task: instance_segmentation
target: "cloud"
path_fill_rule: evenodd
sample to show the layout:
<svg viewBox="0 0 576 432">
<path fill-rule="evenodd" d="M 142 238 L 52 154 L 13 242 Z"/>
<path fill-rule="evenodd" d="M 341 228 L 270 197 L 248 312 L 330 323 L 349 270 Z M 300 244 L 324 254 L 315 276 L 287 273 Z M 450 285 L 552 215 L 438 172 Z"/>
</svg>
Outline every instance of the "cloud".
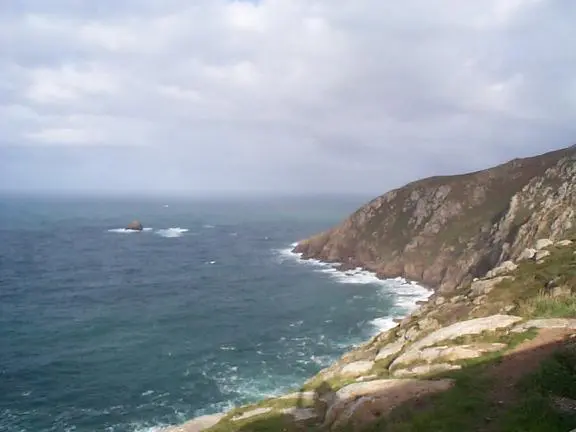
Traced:
<svg viewBox="0 0 576 432">
<path fill-rule="evenodd" d="M 101 1 L 96 5 L 68 0 L 24 1 L 4 6 L 0 24 L 0 92 L 0 155 L 10 152 L 11 171 L 0 178 L 5 188 L 18 184 L 60 187 L 72 173 L 61 170 L 58 161 L 68 158 L 86 165 L 97 147 L 100 162 L 119 156 L 113 148 L 142 152 L 121 179 L 94 171 L 83 176 L 78 188 L 136 188 L 145 182 L 165 189 L 198 190 L 351 191 L 377 193 L 420 176 L 464 171 L 573 143 L 576 130 L 576 77 L 576 54 L 567 43 L 575 37 L 576 4 L 552 0 L 407 0 L 400 2 L 373 0 L 273 0 L 249 1 L 199 0 L 192 3 L 183 0 Z M 53 155 L 40 175 L 29 154 L 34 145 Z"/>
</svg>

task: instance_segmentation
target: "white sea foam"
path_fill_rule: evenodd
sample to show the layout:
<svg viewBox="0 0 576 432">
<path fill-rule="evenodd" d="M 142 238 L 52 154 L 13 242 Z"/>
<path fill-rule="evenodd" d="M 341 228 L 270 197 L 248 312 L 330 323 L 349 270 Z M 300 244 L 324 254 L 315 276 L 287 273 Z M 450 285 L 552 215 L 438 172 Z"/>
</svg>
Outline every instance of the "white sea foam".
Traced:
<svg viewBox="0 0 576 432">
<path fill-rule="evenodd" d="M 185 228 L 175 227 L 171 227 L 173 228 L 161 229 L 157 230 L 155 233 L 163 237 L 169 238 L 173 238 L 180 237 L 185 233 L 189 231 L 189 230 Z"/>
<path fill-rule="evenodd" d="M 304 260 L 301 253 L 296 253 L 292 250 L 297 246 L 298 242 L 291 244 L 289 248 L 281 249 L 276 252 L 281 262 L 292 261 L 315 267 L 315 271 L 326 275 L 338 282 L 344 284 L 357 284 L 378 286 L 380 293 L 393 301 L 393 307 L 389 316 L 377 318 L 369 322 L 377 333 L 388 330 L 396 326 L 394 318 L 402 318 L 409 314 L 418 307 L 417 303 L 427 299 L 433 291 L 420 285 L 416 282 L 407 280 L 402 277 L 387 279 L 378 278 L 375 273 L 360 268 L 340 270 L 340 263 L 328 263 L 313 259 Z"/>
<path fill-rule="evenodd" d="M 113 229 L 109 229 L 108 232 L 119 233 L 137 233 L 141 231 L 122 228 L 115 228 Z M 142 231 L 148 232 L 153 230 L 153 228 L 149 227 L 144 227 Z"/>
</svg>

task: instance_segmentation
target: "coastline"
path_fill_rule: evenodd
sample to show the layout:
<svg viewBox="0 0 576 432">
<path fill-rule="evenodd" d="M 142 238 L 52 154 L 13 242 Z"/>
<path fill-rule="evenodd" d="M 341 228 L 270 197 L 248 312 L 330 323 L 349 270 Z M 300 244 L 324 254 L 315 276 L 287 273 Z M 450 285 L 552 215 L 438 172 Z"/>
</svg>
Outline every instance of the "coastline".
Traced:
<svg viewBox="0 0 576 432">
<path fill-rule="evenodd" d="M 415 313 L 430 301 L 436 292 L 436 290 L 414 281 L 410 281 L 402 277 L 386 278 L 370 270 L 357 266 L 346 267 L 343 263 L 321 261 L 313 258 L 302 258 L 303 253 L 295 252 L 295 248 L 298 242 L 293 242 L 289 248 L 277 250 L 283 260 L 290 260 L 299 264 L 314 266 L 316 270 L 336 279 L 341 283 L 348 284 L 377 285 L 396 291 L 397 298 L 393 310 L 402 311 L 390 315 L 376 318 L 369 322 L 376 328 L 371 337 L 357 344 L 348 346 L 342 354 L 328 365 L 309 377 L 299 384 L 295 384 L 294 389 L 301 387 L 312 380 L 319 374 L 334 367 L 341 359 L 351 355 L 356 350 L 369 344 L 383 334 L 399 326 L 403 320 Z M 221 412 L 216 412 L 198 416 L 178 425 L 157 428 L 157 432 L 199 432 L 209 428 L 231 412 L 243 405 Z M 282 397 L 287 394 L 284 393 L 274 397 Z M 412 292 L 416 289 L 417 293 Z"/>
</svg>

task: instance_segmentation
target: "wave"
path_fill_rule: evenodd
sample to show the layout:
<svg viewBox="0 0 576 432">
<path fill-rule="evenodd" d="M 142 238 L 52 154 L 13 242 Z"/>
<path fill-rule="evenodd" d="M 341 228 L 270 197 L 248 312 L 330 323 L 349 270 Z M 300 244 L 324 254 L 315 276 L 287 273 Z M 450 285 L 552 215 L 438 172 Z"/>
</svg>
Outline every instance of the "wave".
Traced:
<svg viewBox="0 0 576 432">
<path fill-rule="evenodd" d="M 172 228 L 162 229 L 155 231 L 155 234 L 159 235 L 166 238 L 175 238 L 180 237 L 185 233 L 189 231 L 188 229 L 178 227 L 174 227 Z"/>
<path fill-rule="evenodd" d="M 126 229 L 127 228 L 115 228 L 113 229 L 109 229 L 108 232 L 121 233 L 136 233 L 141 231 Z M 142 231 L 147 232 L 151 231 L 154 229 L 150 227 L 144 227 Z"/>
<path fill-rule="evenodd" d="M 159 229 L 155 230 L 151 227 L 147 227 L 142 230 L 144 232 L 153 232 L 158 235 L 162 237 L 169 238 L 174 238 L 181 237 L 185 233 L 189 231 L 188 229 L 179 227 L 174 227 L 163 229 Z M 134 233 L 138 233 L 139 231 L 122 228 L 116 228 L 112 229 L 109 229 L 108 232 L 125 234 Z"/>
<path fill-rule="evenodd" d="M 357 284 L 378 286 L 380 294 L 393 300 L 393 306 L 390 315 L 373 319 L 369 322 L 375 330 L 376 334 L 393 328 L 397 325 L 395 319 L 403 318 L 418 308 L 418 302 L 427 300 L 434 291 L 413 281 L 409 281 L 402 277 L 386 279 L 381 279 L 373 272 L 360 268 L 345 270 L 340 269 L 341 263 L 329 263 L 314 259 L 303 259 L 301 254 L 293 251 L 298 243 L 291 243 L 289 248 L 280 249 L 276 251 L 281 262 L 291 261 L 315 267 L 315 271 L 325 274 L 337 282 L 344 284 Z"/>
</svg>

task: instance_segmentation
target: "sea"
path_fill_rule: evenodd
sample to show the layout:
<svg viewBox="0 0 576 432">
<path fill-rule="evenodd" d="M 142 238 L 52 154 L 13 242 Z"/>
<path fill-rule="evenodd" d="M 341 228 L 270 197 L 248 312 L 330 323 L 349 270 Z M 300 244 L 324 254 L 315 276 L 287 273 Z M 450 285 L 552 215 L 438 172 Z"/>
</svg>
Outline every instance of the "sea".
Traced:
<svg viewBox="0 0 576 432">
<path fill-rule="evenodd" d="M 395 324 L 392 320 L 410 313 L 431 291 L 403 279 L 381 280 L 361 269 L 342 272 L 333 264 L 303 260 L 291 251 L 295 242 L 337 224 L 368 199 L 364 197 L 323 197 L 184 199 L 121 197 L 8 197 L 0 198 L 0 432 L 67 431 L 151 432 L 202 415 L 221 411 L 298 388 L 307 379 L 353 347 Z M 138 218 L 146 228 L 141 232 L 128 232 L 122 227 Z"/>
</svg>

